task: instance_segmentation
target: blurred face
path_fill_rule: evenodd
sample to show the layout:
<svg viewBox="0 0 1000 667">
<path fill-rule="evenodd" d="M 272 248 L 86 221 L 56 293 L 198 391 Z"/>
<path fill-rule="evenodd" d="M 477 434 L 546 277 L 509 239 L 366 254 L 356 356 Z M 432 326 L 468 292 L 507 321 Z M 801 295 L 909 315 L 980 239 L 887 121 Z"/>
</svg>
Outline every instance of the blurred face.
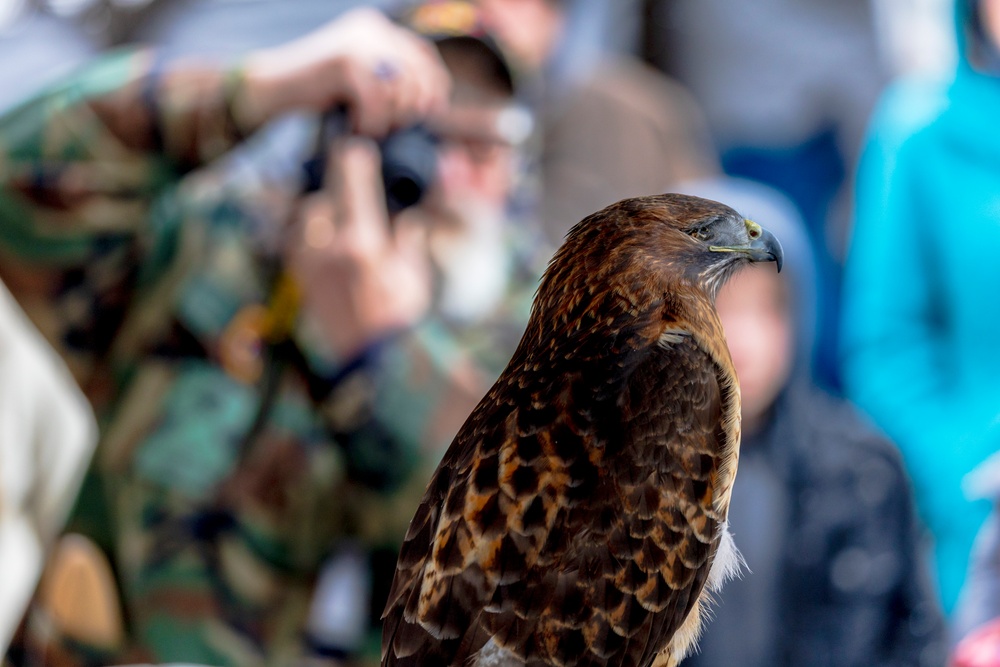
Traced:
<svg viewBox="0 0 1000 667">
<path fill-rule="evenodd" d="M 441 141 L 438 152 L 438 178 L 427 202 L 433 214 L 449 217 L 463 217 L 462 210 L 467 207 L 502 212 L 510 195 L 513 178 L 513 148 L 498 132 L 498 123 L 503 107 L 497 104 L 475 103 L 456 103 L 445 115 L 435 120 L 434 131 Z"/>
<path fill-rule="evenodd" d="M 508 277 L 508 248 L 504 239 L 507 205 L 514 179 L 514 148 L 501 131 L 504 114 L 509 113 L 510 96 L 472 83 L 475 76 L 462 76 L 461 63 L 445 58 L 455 79 L 452 102 L 449 110 L 427 122 L 440 140 L 437 154 L 438 178 L 418 208 L 427 228 L 430 253 L 440 279 L 438 308 L 448 317 L 472 321 L 490 313 L 506 294 Z"/>
<path fill-rule="evenodd" d="M 981 0 L 981 4 L 983 27 L 987 35 L 992 41 L 994 45 L 1000 48 L 1000 0 Z"/>
<path fill-rule="evenodd" d="M 502 133 L 504 115 L 512 103 L 511 91 L 497 77 L 495 56 L 466 42 L 445 40 L 439 47 L 442 58 L 453 80 L 452 95 L 448 108 L 426 122 L 440 141 L 438 152 L 438 177 L 423 207 L 433 216 L 437 227 L 462 226 L 463 219 L 480 216 L 485 209 L 492 215 L 500 215 L 505 209 L 513 182 L 513 149 L 508 138 Z"/>
<path fill-rule="evenodd" d="M 794 354 L 792 324 L 789 312 L 787 292 L 783 280 L 772 267 L 752 266 L 735 275 L 719 293 L 716 304 L 722 322 L 741 387 L 744 431 L 752 432 L 761 426 L 760 421 L 788 379 Z"/>
</svg>

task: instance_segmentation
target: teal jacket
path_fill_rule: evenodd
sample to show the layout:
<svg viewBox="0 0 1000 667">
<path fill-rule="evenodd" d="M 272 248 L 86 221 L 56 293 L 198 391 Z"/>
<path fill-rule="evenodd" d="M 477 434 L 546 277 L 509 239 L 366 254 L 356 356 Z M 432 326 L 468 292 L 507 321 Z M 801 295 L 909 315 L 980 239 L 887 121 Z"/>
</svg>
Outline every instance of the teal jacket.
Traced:
<svg viewBox="0 0 1000 667">
<path fill-rule="evenodd" d="M 946 611 L 952 610 L 962 585 L 973 540 L 988 511 L 989 503 L 968 501 L 962 490 L 963 477 L 1000 446 L 1000 207 L 1000 70 L 992 67 L 971 27 L 971 0 L 958 0 L 960 59 L 953 81 L 939 85 L 911 81 L 895 84 L 885 94 L 872 120 L 858 173 L 856 222 L 845 275 L 842 338 L 843 368 L 846 392 L 900 447 L 913 482 L 918 508 L 932 535 L 941 596 Z"/>
</svg>

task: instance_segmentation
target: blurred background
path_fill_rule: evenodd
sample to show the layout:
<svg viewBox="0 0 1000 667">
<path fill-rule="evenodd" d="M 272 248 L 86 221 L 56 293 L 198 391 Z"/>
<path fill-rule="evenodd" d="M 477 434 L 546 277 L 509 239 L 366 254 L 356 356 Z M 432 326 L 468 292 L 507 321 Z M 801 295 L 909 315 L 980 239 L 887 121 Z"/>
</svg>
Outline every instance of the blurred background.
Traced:
<svg viewBox="0 0 1000 667">
<path fill-rule="evenodd" d="M 652 163 L 646 168 L 666 170 L 660 181 L 674 181 L 708 172 L 707 159 L 717 159 L 724 172 L 769 183 L 791 198 L 802 214 L 813 242 L 819 275 L 820 309 L 815 356 L 817 379 L 829 389 L 841 390 L 836 354 L 841 275 L 851 218 L 852 182 L 868 118 L 883 87 L 893 78 L 912 76 L 946 79 L 957 61 L 952 0 L 853 0 L 842 2 L 768 0 L 747 5 L 723 0 L 573 0 L 564 2 L 565 25 L 545 67 L 548 96 L 587 76 L 612 55 L 631 56 L 670 76 L 692 96 L 697 110 L 677 124 L 682 134 L 695 127 L 708 129 L 704 141 L 682 160 L 702 164 L 691 167 Z M 388 10 L 407 4 L 390 0 L 289 0 L 281 4 L 257 0 L 0 0 L 0 48 L 6 56 L 0 66 L 0 108 L 8 107 L 103 50 L 136 43 L 157 45 L 168 61 L 190 55 L 230 63 L 253 48 L 279 44 L 353 7 L 369 5 Z M 539 201 L 546 219 L 559 218 L 552 239 L 556 243 L 570 223 L 618 194 L 611 191 L 584 198 L 575 210 Z M 299 156 L 287 148 L 305 140 L 287 127 L 260 144 L 281 147 L 264 163 L 291 168 Z M 544 200 L 566 201 L 564 164 L 548 177 Z M 613 89 L 609 95 L 642 99 L 644 92 Z M 566 146 L 547 147 L 543 152 L 556 153 L 555 161 Z M 526 95 L 538 107 L 537 89 Z M 566 185 L 586 191 L 579 182 Z"/>
<path fill-rule="evenodd" d="M 791 197 L 802 213 L 813 240 L 820 277 L 821 308 L 816 356 L 818 378 L 828 388 L 840 389 L 835 349 L 840 283 L 852 205 L 850 185 L 868 117 L 883 86 L 893 77 L 919 75 L 947 77 L 956 60 L 953 3 L 948 0 L 884 0 L 798 3 L 769 0 L 745 6 L 723 0 L 576 0 L 566 3 L 566 27 L 547 67 L 549 92 L 587 74 L 609 54 L 631 55 L 674 78 L 692 95 L 707 128 L 710 147 L 725 172 L 769 183 Z M 280 5 L 260 0 L 59 0 L 4 0 L 0 6 L 0 48 L 8 55 L 0 66 L 0 106 L 9 106 L 100 51 L 130 43 L 156 44 L 168 59 L 195 55 L 230 62 L 253 48 L 278 44 L 348 9 L 367 4 L 391 10 L 399 1 L 293 0 Z M 546 217 L 573 221 L 609 198 L 596 195 L 577 210 L 560 210 L 558 203 L 545 209 Z M 547 189 L 550 200 L 565 200 L 562 171 Z M 276 144 L 288 146 L 292 130 L 285 130 Z M 666 177 L 692 175 L 682 170 Z"/>
<path fill-rule="evenodd" d="M 896 168 L 917 159 L 907 145 L 933 142 L 920 132 L 967 98 L 953 95 L 957 71 L 970 68 L 1000 89 L 996 42 L 991 42 L 989 0 L 480 0 L 491 34 L 512 67 L 523 131 L 516 142 L 515 175 L 503 207 L 535 255 L 525 261 L 538 268 L 574 222 L 619 198 L 674 189 L 719 198 L 765 225 L 776 219 L 795 250 L 786 284 L 753 288 L 776 292 L 745 317 L 764 319 L 776 314 L 784 325 L 759 343 L 778 346 L 771 375 L 744 387 L 745 431 L 759 457 L 749 456 L 744 490 L 737 485 L 734 507 L 745 493 L 747 509 L 734 521 L 737 545 L 743 535 L 771 535 L 776 548 L 749 539 L 750 585 L 735 585 L 732 603 L 723 594 L 719 626 L 744 638 L 730 643 L 708 632 L 705 653 L 689 663 L 765 665 L 942 665 L 959 641 L 1000 613 L 1000 600 L 962 592 L 974 539 L 990 512 L 998 466 L 980 473 L 979 501 L 969 500 L 962 480 L 999 448 L 997 385 L 977 376 L 976 412 L 967 415 L 923 406 L 967 405 L 959 386 L 969 370 L 951 357 L 953 348 L 996 351 L 1000 330 L 970 314 L 969 337 L 954 342 L 950 308 L 935 299 L 957 287 L 945 279 L 926 288 L 926 300 L 907 301 L 921 287 L 873 270 L 871 290 L 856 267 L 877 265 L 909 228 L 900 221 L 888 236 L 895 203 L 922 209 L 924 191 L 945 190 L 929 229 L 947 228 L 949 196 L 962 196 L 943 175 L 897 184 Z M 142 44 L 155 47 L 162 66 L 197 59 L 226 67 L 256 49 L 283 44 L 356 7 L 371 6 L 393 13 L 409 2 L 364 0 L 0 0 L 0 115 L 108 51 Z M 248 183 L 287 182 L 297 177 L 313 146 L 312 120 L 291 115 L 270 124 L 233 152 L 227 178 Z M 880 313 L 894 321 L 925 318 L 939 349 L 898 362 L 914 374 L 869 383 L 866 370 L 881 367 L 876 341 L 891 349 L 908 334 L 856 325 Z M 986 179 L 981 204 L 968 220 L 997 223 L 1000 181 Z M 745 627 L 740 618 L 787 619 L 791 609 L 802 620 L 798 644 L 779 629 L 782 620 Z M 975 581 L 993 581 L 1000 549 L 982 546 Z M 552 13 L 553 31 L 525 30 L 533 1 Z M 995 313 L 996 274 L 979 274 L 981 308 Z M 935 257 L 913 274 L 934 277 L 957 265 Z M 811 461 L 810 449 L 844 451 L 844 461 Z M 918 388 L 888 406 L 882 400 L 897 384 Z M 9 664 L 38 664 L 22 646 Z M 828 428 L 806 428 L 832 414 L 844 415 Z M 987 152 L 968 161 L 1000 164 L 1000 156 Z M 931 444 L 916 424 L 926 417 L 935 438 Z M 839 406 L 796 397 L 821 393 Z M 502 364 L 510 350 L 501 346 L 492 351 Z M 841 622 L 839 635 L 820 629 Z M 960 458 L 947 476 L 937 470 Z M 1000 122 L 983 134 L 1000 136 Z"/>
<path fill-rule="evenodd" d="M 0 14 L 5 54 L 13 54 L 37 76 L 18 76 L 25 71 L 11 64 L 3 68 L 3 99 L 7 105 L 65 71 L 95 51 L 137 41 L 150 41 L 166 46 L 175 52 L 225 56 L 236 55 L 255 45 L 277 43 L 351 7 L 366 4 L 391 9 L 394 1 L 335 0 L 323 1 L 293 0 L 278 10 L 274 3 L 258 0 L 182 1 L 178 0 L 2 0 Z M 947 73 L 955 59 L 950 0 L 874 0 L 870 2 L 827 3 L 811 2 L 808 7 L 837 7 L 837 13 L 869 35 L 871 42 L 865 56 L 875 58 L 868 68 L 889 75 L 920 71 Z M 659 0 L 579 0 L 572 4 L 575 15 L 571 38 L 590 54 L 606 51 L 632 53 L 673 73 L 686 68 L 677 50 L 678 38 L 692 40 L 696 33 L 687 31 L 684 8 L 691 3 Z M 732 21 L 753 29 L 771 11 L 793 5 L 770 1 L 757 8 L 738 8 L 734 3 L 718 2 L 716 10 L 733 12 Z M 836 59 L 836 48 L 847 48 L 827 34 L 830 43 L 814 45 L 827 61 Z M 800 8 L 797 12 L 806 14 L 812 9 Z"/>
</svg>

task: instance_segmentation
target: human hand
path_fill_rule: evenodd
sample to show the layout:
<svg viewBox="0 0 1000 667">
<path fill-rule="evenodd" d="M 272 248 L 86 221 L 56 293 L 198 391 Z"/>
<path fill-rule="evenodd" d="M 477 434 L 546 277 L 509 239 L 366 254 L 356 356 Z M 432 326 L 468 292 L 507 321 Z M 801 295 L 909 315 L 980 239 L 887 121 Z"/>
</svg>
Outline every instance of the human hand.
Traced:
<svg viewBox="0 0 1000 667">
<path fill-rule="evenodd" d="M 245 60 L 243 84 L 233 105 L 241 125 L 254 128 L 281 114 L 294 110 L 304 110 L 322 113 L 339 105 L 347 106 L 354 133 L 379 138 L 396 128 L 406 126 L 445 107 L 450 93 L 450 78 L 433 44 L 410 31 L 394 24 L 375 9 L 361 7 L 303 37 L 283 45 L 253 53 Z"/>
<path fill-rule="evenodd" d="M 995 619 L 984 624 L 972 631 L 961 640 L 956 647 L 948 667 L 995 667 L 1000 664 L 1000 619 Z"/>
<path fill-rule="evenodd" d="M 304 307 L 320 325 L 334 353 L 342 360 L 350 359 L 372 342 L 394 331 L 411 326 L 422 318 L 430 306 L 432 285 L 425 226 L 412 215 L 402 213 L 390 224 L 381 183 L 379 151 L 373 141 L 357 137 L 348 137 L 335 142 L 330 148 L 323 189 L 303 198 L 299 219 L 287 257 L 291 272 L 301 287 Z"/>
</svg>

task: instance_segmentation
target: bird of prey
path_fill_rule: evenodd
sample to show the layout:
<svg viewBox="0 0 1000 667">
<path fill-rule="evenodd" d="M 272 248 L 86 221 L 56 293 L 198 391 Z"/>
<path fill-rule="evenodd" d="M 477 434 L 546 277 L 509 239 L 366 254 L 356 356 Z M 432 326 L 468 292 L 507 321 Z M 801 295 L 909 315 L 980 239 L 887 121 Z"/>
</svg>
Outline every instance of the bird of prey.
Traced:
<svg viewBox="0 0 1000 667">
<path fill-rule="evenodd" d="M 623 200 L 584 219 L 570 231 L 541 281 L 525 333 L 505 371 L 471 414 L 441 461 L 409 526 L 383 617 L 382 666 L 657 666 L 678 664 L 696 640 L 709 593 L 738 567 L 739 557 L 725 524 L 737 464 L 740 434 L 740 400 L 737 380 L 714 304 L 716 292 L 737 268 L 750 262 L 782 261 L 782 249 L 773 235 L 720 203 L 690 196 L 667 194 Z"/>
</svg>

